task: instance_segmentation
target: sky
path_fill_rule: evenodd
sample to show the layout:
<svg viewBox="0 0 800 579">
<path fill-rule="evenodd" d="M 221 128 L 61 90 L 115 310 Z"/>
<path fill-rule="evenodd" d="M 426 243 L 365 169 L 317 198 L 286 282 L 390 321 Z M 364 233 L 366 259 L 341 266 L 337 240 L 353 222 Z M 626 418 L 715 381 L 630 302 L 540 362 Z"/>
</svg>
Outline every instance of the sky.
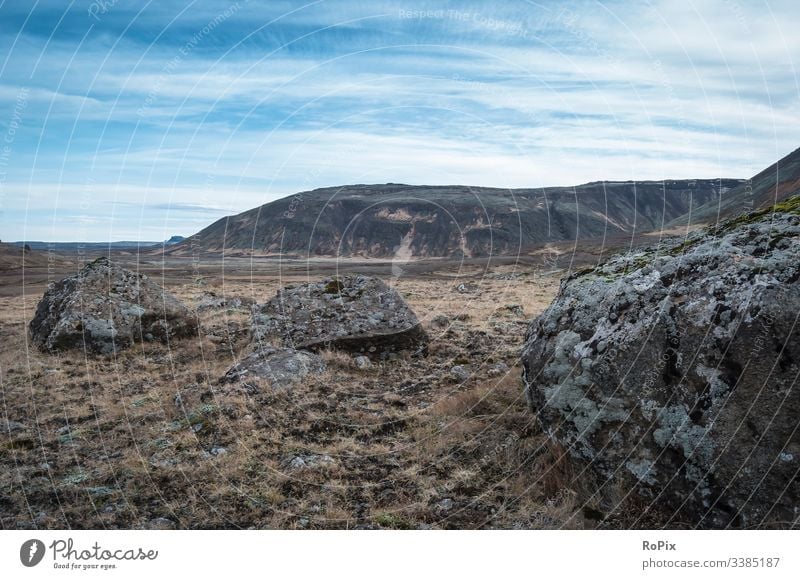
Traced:
<svg viewBox="0 0 800 579">
<path fill-rule="evenodd" d="M 62 241 L 160 240 L 193 233 L 216 220 L 306 189 L 358 183 L 455 184 L 509 188 L 573 185 L 591 181 L 730 177 L 747 178 L 800 146 L 800 13 L 793 0 L 765 1 L 537 2 L 513 0 L 491 2 L 303 1 L 103 0 L 0 0 L 0 240 Z"/>
</svg>

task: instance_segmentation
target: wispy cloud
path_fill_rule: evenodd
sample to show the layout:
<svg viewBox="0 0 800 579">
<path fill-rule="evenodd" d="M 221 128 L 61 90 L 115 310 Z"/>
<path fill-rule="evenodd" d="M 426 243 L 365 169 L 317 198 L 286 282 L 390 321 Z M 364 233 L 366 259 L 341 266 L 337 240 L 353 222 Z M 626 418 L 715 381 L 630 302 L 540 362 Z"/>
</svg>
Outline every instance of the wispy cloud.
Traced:
<svg viewBox="0 0 800 579">
<path fill-rule="evenodd" d="M 800 93 L 794 56 L 800 54 L 800 14 L 789 0 L 760 2 L 694 0 L 690 5 L 663 1 L 590 3 L 334 1 L 209 2 L 108 3 L 103 11 L 87 0 L 70 3 L 3 3 L 0 8 L 0 143 L 0 190 L 4 238 L 105 240 L 116 238 L 162 239 L 174 234 L 190 234 L 223 214 L 237 212 L 304 189 L 356 182 L 457 183 L 505 187 L 548 186 L 596 180 L 748 176 L 799 145 Z"/>
</svg>

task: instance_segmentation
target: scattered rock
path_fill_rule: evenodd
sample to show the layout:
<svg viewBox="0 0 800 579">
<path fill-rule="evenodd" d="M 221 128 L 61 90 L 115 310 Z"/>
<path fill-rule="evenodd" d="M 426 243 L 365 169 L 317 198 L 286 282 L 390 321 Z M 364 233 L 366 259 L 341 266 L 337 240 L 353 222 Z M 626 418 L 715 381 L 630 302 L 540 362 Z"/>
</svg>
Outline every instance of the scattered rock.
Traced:
<svg viewBox="0 0 800 579">
<path fill-rule="evenodd" d="M 254 342 L 260 344 L 267 340 L 280 340 L 284 346 L 316 350 L 327 347 L 375 356 L 398 350 L 423 350 L 428 339 L 415 314 L 396 291 L 377 278 L 358 275 L 342 277 L 330 277 L 319 282 L 281 289 L 274 298 L 254 310 L 251 331 Z"/>
<path fill-rule="evenodd" d="M 436 503 L 435 507 L 437 511 L 446 512 L 452 510 L 454 503 L 453 499 L 449 498 L 444 498 Z"/>
<path fill-rule="evenodd" d="M 489 273 L 486 277 L 491 279 L 508 281 L 521 279 L 528 274 L 521 272 L 508 272 L 506 273 Z"/>
<path fill-rule="evenodd" d="M 304 454 L 300 455 L 295 455 L 284 461 L 283 467 L 288 470 L 296 470 L 311 469 L 332 464 L 335 463 L 334 459 L 328 455 L 322 454 Z"/>
<path fill-rule="evenodd" d="M 506 364 L 501 362 L 492 365 L 488 370 L 488 376 L 493 377 L 504 375 L 509 372 L 509 366 Z"/>
<path fill-rule="evenodd" d="M 465 282 L 459 284 L 455 286 L 454 290 L 458 293 L 467 294 L 474 294 L 479 293 L 479 286 L 472 282 Z"/>
<path fill-rule="evenodd" d="M 193 335 L 198 331 L 195 317 L 181 301 L 142 274 L 135 273 L 111 263 L 107 258 L 100 258 L 88 264 L 78 273 L 50 285 L 39 303 L 30 327 L 32 340 L 42 350 L 52 352 L 73 348 L 86 350 L 101 354 L 108 354 L 127 347 L 136 341 L 157 341 L 167 342 L 171 339 Z"/>
<path fill-rule="evenodd" d="M 800 284 L 800 216 L 796 211 L 737 218 L 711 231 L 696 232 L 683 243 L 614 258 L 601 266 L 574 274 L 563 282 L 559 295 L 529 329 L 523 353 L 524 379 L 528 400 L 545 430 L 574 456 L 588 462 L 603 482 L 611 480 L 639 493 L 674 520 L 683 520 L 699 527 L 759 527 L 797 521 L 800 490 L 798 470 L 800 394 L 796 384 L 800 354 Z M 787 451 L 791 460 L 780 458 Z"/>
<path fill-rule="evenodd" d="M 372 368 L 372 363 L 370 359 L 366 356 L 361 355 L 354 358 L 354 362 L 357 368 L 361 370 L 366 370 Z"/>
<path fill-rule="evenodd" d="M 459 382 L 464 382 L 468 380 L 471 375 L 468 369 L 462 365 L 454 365 L 450 370 L 450 374 L 452 378 Z"/>
<path fill-rule="evenodd" d="M 268 381 L 271 387 L 278 389 L 288 388 L 297 383 L 301 382 L 305 376 L 312 372 L 322 372 L 325 368 L 325 363 L 319 356 L 311 352 L 295 350 L 291 348 L 277 348 L 265 346 L 247 356 L 228 370 L 223 379 L 224 383 L 245 382 L 254 378 L 258 378 Z"/>
<path fill-rule="evenodd" d="M 172 520 L 168 518 L 163 517 L 159 517 L 151 520 L 147 523 L 147 530 L 173 530 L 177 528 L 176 523 Z"/>
<path fill-rule="evenodd" d="M 431 320 L 431 324 L 435 327 L 444 328 L 448 326 L 450 322 L 449 317 L 443 314 L 439 314 Z"/>
<path fill-rule="evenodd" d="M 219 296 L 213 292 L 205 292 L 198 302 L 197 309 L 198 312 L 213 309 L 250 309 L 256 303 L 254 299 L 249 297 L 235 296 Z"/>
<path fill-rule="evenodd" d="M 27 430 L 27 427 L 23 424 L 19 422 L 8 420 L 5 425 L 5 432 L 10 434 Z"/>
</svg>

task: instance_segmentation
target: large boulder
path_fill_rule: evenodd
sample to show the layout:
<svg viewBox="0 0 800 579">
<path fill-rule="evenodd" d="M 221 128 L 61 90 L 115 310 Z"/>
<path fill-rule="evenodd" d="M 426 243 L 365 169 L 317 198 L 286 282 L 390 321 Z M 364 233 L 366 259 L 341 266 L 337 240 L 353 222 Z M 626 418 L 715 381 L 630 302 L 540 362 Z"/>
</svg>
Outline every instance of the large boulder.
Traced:
<svg viewBox="0 0 800 579">
<path fill-rule="evenodd" d="M 157 341 L 166 342 L 170 339 L 194 335 L 197 329 L 197 319 L 182 302 L 142 274 L 131 271 L 114 264 L 105 257 L 89 263 L 79 272 L 50 285 L 39 303 L 34 317 L 30 324 L 30 331 L 33 342 L 44 351 L 54 352 L 74 348 L 104 354 L 125 348 L 137 341 Z"/>
<path fill-rule="evenodd" d="M 574 274 L 563 282 L 557 298 L 529 328 L 523 353 L 523 377 L 528 400 L 546 432 L 599 476 L 600 496 L 613 497 L 620 487 L 674 524 L 689 524 L 700 527 L 751 527 L 798 523 L 800 498 L 800 389 L 797 382 L 800 369 L 800 203 L 796 197 L 777 208 L 781 211 L 751 214 L 690 236 L 684 243 L 674 243 L 615 258 L 601 266 Z"/>
<path fill-rule="evenodd" d="M 400 350 L 422 350 L 428 339 L 415 314 L 397 292 L 378 278 L 356 275 L 332 277 L 318 282 L 283 288 L 267 303 L 255 308 L 252 319 L 252 336 L 257 345 L 272 341 L 278 341 L 287 347 L 316 350 L 327 347 L 372 355 L 378 355 Z"/>
</svg>

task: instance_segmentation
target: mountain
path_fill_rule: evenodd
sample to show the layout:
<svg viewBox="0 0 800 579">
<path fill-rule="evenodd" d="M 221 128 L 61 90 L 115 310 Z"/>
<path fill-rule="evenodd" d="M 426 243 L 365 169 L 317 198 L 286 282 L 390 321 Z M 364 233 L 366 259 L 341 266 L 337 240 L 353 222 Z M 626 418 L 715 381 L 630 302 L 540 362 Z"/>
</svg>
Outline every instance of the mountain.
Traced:
<svg viewBox="0 0 800 579">
<path fill-rule="evenodd" d="M 669 225 L 707 225 L 744 213 L 767 208 L 800 192 L 800 150 L 799 148 L 751 178 L 744 181 L 736 187 L 722 193 L 718 199 L 714 199 L 687 214 L 676 219 Z"/>
<path fill-rule="evenodd" d="M 573 187 L 530 189 L 502 189 L 461 186 L 416 186 L 399 184 L 353 185 L 302 192 L 220 220 L 187 239 L 164 250 L 166 254 L 178 255 L 198 252 L 233 255 L 266 255 L 392 257 L 407 259 L 421 257 L 479 257 L 493 255 L 514 255 L 547 243 L 630 234 L 656 229 L 697 207 L 712 201 L 743 182 L 735 179 L 595 182 Z"/>
<path fill-rule="evenodd" d="M 173 245 L 185 240 L 186 239 L 184 236 L 176 235 L 172 235 L 168 240 L 164 241 L 164 245 Z"/>
</svg>

